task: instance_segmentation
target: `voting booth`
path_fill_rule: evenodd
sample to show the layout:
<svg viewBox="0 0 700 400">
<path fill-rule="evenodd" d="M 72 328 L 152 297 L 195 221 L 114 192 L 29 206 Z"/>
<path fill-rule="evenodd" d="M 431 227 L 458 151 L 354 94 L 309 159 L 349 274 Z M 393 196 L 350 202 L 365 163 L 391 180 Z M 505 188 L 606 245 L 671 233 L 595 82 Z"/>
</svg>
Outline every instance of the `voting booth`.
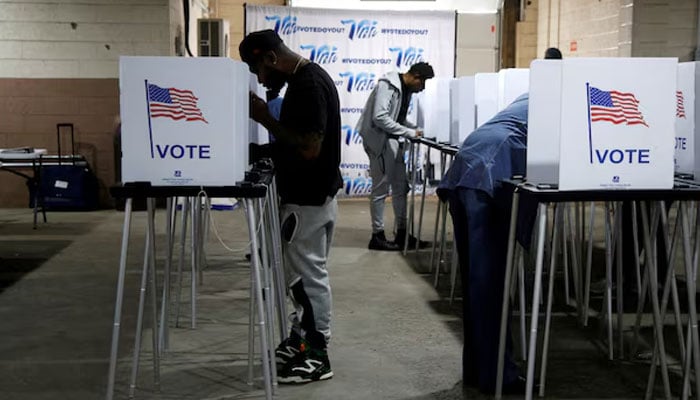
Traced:
<svg viewBox="0 0 700 400">
<path fill-rule="evenodd" d="M 669 189 L 673 186 L 676 92 L 678 63 L 676 58 L 580 58 L 558 61 L 537 60 L 531 63 L 527 163 L 527 179 L 533 183 L 556 185 L 561 190 L 633 189 Z M 555 177 L 552 171 L 558 171 Z"/>
<path fill-rule="evenodd" d="M 528 92 L 529 86 L 529 69 L 521 68 L 511 68 L 507 69 L 503 69 L 498 72 L 498 111 L 502 110 L 512 103 L 516 99 L 523 94 Z"/>
<path fill-rule="evenodd" d="M 424 122 L 424 135 L 427 137 L 434 137 L 437 141 L 442 143 L 450 141 L 450 111 L 451 107 L 450 100 L 450 86 L 451 78 L 446 78 L 436 77 L 425 82 L 425 89 L 421 94 L 420 103 L 422 110 Z"/>
<path fill-rule="evenodd" d="M 479 127 L 492 118 L 498 111 L 499 94 L 498 83 L 498 73 L 477 73 L 474 77 L 474 99 L 476 106 L 476 126 Z"/>
<path fill-rule="evenodd" d="M 700 160 L 696 155 L 700 149 L 697 148 L 698 144 L 694 137 L 697 124 L 698 113 L 696 113 L 696 102 L 695 98 L 696 88 L 699 82 L 697 76 L 699 72 L 697 62 L 685 62 L 678 64 L 678 84 L 676 94 L 676 128 L 675 147 L 675 172 L 681 174 L 695 174 L 697 177 L 700 170 L 695 164 Z"/>
<path fill-rule="evenodd" d="M 474 92 L 474 84 L 475 80 L 474 76 L 466 76 L 453 79 L 450 83 L 450 100 L 452 105 L 450 112 L 450 143 L 460 145 L 475 128 L 476 124 L 476 112 Z"/>
<path fill-rule="evenodd" d="M 120 97 L 122 128 L 122 182 L 148 182 L 155 186 L 222 186 L 233 185 L 243 180 L 248 163 L 249 119 L 249 90 L 250 74 L 245 64 L 226 58 L 140 57 L 120 57 Z"/>
</svg>

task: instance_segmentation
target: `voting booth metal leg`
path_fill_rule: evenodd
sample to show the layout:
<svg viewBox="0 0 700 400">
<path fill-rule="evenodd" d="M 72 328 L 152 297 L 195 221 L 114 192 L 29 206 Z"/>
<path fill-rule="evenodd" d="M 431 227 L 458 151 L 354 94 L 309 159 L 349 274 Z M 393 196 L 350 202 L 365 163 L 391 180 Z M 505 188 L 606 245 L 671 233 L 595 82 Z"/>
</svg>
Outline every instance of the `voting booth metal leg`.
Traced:
<svg viewBox="0 0 700 400">
<path fill-rule="evenodd" d="M 517 254 L 516 259 L 518 263 L 517 275 L 519 291 L 520 328 L 521 350 L 521 358 L 523 361 L 527 359 L 527 343 L 526 320 L 526 296 L 525 281 L 524 258 L 524 253 L 523 249 L 516 246 Z"/>
<path fill-rule="evenodd" d="M 159 340 L 158 313 L 158 301 L 157 290 L 158 284 L 157 279 L 156 256 L 155 209 L 155 198 L 150 198 L 147 202 L 148 226 L 149 233 L 148 234 L 151 238 L 151 243 L 149 255 L 151 303 L 152 341 L 154 377 L 154 386 L 156 391 L 160 391 L 160 363 Z"/>
<path fill-rule="evenodd" d="M 604 305 L 605 309 L 604 313 L 605 317 L 605 322 L 604 324 L 607 329 L 608 353 L 608 359 L 613 360 L 613 340 L 612 315 L 612 251 L 613 243 L 612 232 L 611 211 L 610 202 L 605 202 L 605 259 L 606 280 L 604 300 Z"/>
<path fill-rule="evenodd" d="M 256 232 L 257 223 L 256 220 L 254 199 L 245 199 L 247 214 L 248 227 L 251 240 L 251 245 L 250 249 L 251 255 L 251 267 L 254 281 L 255 295 L 255 300 L 257 311 L 260 340 L 260 345 L 262 358 L 263 376 L 266 399 L 271 400 L 272 396 L 271 363 L 268 344 L 263 295 L 263 291 L 261 277 L 261 264 L 258 250 L 258 240 Z"/>
<path fill-rule="evenodd" d="M 247 384 L 251 387 L 254 383 L 254 353 L 255 333 L 256 303 L 255 278 L 252 270 L 251 270 L 249 282 L 250 286 L 249 295 L 250 293 L 249 309 L 248 342 L 248 357 L 247 380 Z M 251 262 L 251 269 L 252 267 L 252 260 Z"/>
<path fill-rule="evenodd" d="M 538 324 L 540 297 L 541 299 L 541 283 L 544 255 L 544 250 L 547 221 L 547 203 L 540 203 L 538 207 L 538 224 L 539 226 L 537 251 L 532 306 L 528 355 L 528 360 L 526 387 L 525 398 L 531 400 L 533 395 L 534 380 Z"/>
<path fill-rule="evenodd" d="M 188 225 L 189 201 L 189 197 L 183 197 L 182 211 L 181 216 L 182 221 L 181 225 L 180 246 L 178 265 L 178 282 L 175 308 L 176 306 L 175 315 L 176 313 L 175 322 L 175 326 L 180 327 L 179 323 L 181 300 L 183 280 L 183 274 L 186 251 L 186 240 Z"/>
<path fill-rule="evenodd" d="M 591 275 L 592 263 L 592 255 L 594 240 L 595 214 L 595 203 L 591 201 L 590 210 L 590 219 L 588 235 L 588 240 L 586 252 L 585 282 L 584 287 L 584 297 L 582 322 L 584 327 L 588 325 L 588 320 L 590 300 Z"/>
<path fill-rule="evenodd" d="M 443 255 L 445 254 L 446 238 L 446 230 L 447 210 L 448 206 L 447 203 L 443 203 L 442 212 L 441 235 L 439 251 L 435 272 L 434 281 L 434 287 L 437 288 L 438 286 L 440 273 L 441 273 L 443 262 Z"/>
<path fill-rule="evenodd" d="M 155 263 L 155 241 L 154 210 L 153 199 L 149 198 L 146 200 L 147 206 L 147 232 L 145 240 L 145 244 L 144 257 L 139 295 L 139 300 L 135 338 L 134 351 L 129 389 L 129 397 L 133 398 L 135 393 L 140 357 L 141 344 L 143 331 L 143 321 L 146 298 L 147 286 L 149 282 L 149 274 L 151 275 L 150 286 L 152 308 L 151 306 L 153 354 L 154 380 L 154 385 L 159 391 L 159 360 L 157 336 L 158 335 L 157 316 L 156 278 Z"/>
<path fill-rule="evenodd" d="M 580 305 L 583 303 L 583 293 L 581 259 L 579 251 L 579 238 L 577 234 L 578 228 L 573 222 L 570 214 L 572 206 L 568 203 L 565 212 L 565 225 L 568 225 L 570 240 L 568 241 L 564 240 L 564 249 L 567 243 L 570 245 L 571 261 L 571 272 L 574 289 L 574 295 L 577 309 L 577 313 L 580 321 L 582 314 L 582 310 Z"/>
<path fill-rule="evenodd" d="M 561 247 L 564 279 L 564 295 L 565 303 L 568 307 L 572 305 L 571 301 L 569 280 L 570 282 L 569 271 L 569 259 L 568 248 L 569 238 L 567 237 L 568 219 L 559 221 L 563 226 L 561 231 L 563 235 L 563 239 Z M 554 235 L 552 237 L 552 251 L 551 256 L 554 258 L 557 254 L 554 248 L 554 242 L 556 239 Z M 564 203 L 561 205 L 568 208 L 568 204 Z M 557 221 L 556 215 L 554 220 Z M 555 210 L 559 207 L 555 206 Z"/>
<path fill-rule="evenodd" d="M 618 356 L 620 360 L 624 359 L 624 318 L 623 295 L 623 241 L 624 239 L 622 233 L 622 203 L 618 202 L 615 208 L 616 209 L 615 218 L 615 234 L 617 238 L 615 250 L 616 266 L 616 277 L 617 285 L 616 290 L 617 310 L 616 314 L 617 318 Z"/>
<path fill-rule="evenodd" d="M 684 377 L 683 392 L 682 398 L 687 399 L 690 392 L 690 383 L 689 385 L 690 374 L 691 358 L 690 354 L 694 346 L 692 342 L 692 325 L 689 320 L 687 328 L 685 348 L 687 350 L 685 354 L 683 376 Z M 698 259 L 700 248 L 700 210 L 696 210 L 695 236 L 695 240 L 693 252 L 693 282 L 696 282 L 697 277 Z M 700 367 L 696 362 L 695 364 L 696 372 Z M 694 301 L 694 298 L 688 297 L 689 302 Z M 699 204 L 695 204 L 696 208 Z"/>
<path fill-rule="evenodd" d="M 263 280 L 263 295 L 266 315 L 265 316 L 266 326 L 268 330 L 267 334 L 269 350 L 275 348 L 274 342 L 275 338 L 274 330 L 275 300 L 276 296 L 272 286 L 271 255 L 271 250 L 267 244 L 271 242 L 269 226 L 270 221 L 266 214 L 265 197 L 258 199 L 258 216 L 263 223 L 261 227 L 260 235 L 263 260 L 261 264 Z M 271 369 L 271 378 L 273 385 L 273 391 L 276 384 L 277 379 L 276 374 L 276 367 Z M 275 358 L 271 353 L 270 358 Z"/>
<path fill-rule="evenodd" d="M 653 256 L 652 243 L 650 236 L 650 227 L 647 210 L 648 205 L 643 201 L 641 204 L 641 214 L 644 242 L 646 265 L 645 272 L 648 277 L 649 285 L 649 294 L 652 304 L 654 329 L 655 331 L 655 339 L 659 349 L 662 376 L 664 387 L 665 398 L 670 400 L 671 396 L 664 339 L 663 334 L 663 321 L 660 320 L 660 308 L 658 298 L 658 288 L 657 279 L 656 260 Z"/>
<path fill-rule="evenodd" d="M 113 400 L 116 372 L 116 367 L 118 355 L 118 350 L 123 299 L 128 247 L 133 198 L 127 198 L 125 205 L 122 237 L 119 267 L 117 279 L 117 288 L 111 344 L 110 358 L 108 374 L 108 380 L 106 396 L 106 400 Z"/>
<path fill-rule="evenodd" d="M 201 207 L 198 203 L 198 197 L 193 197 L 190 199 L 191 207 L 191 238 L 190 242 L 191 252 L 191 271 L 190 294 L 190 304 L 191 308 L 190 325 L 192 329 L 196 329 L 197 325 L 197 320 L 196 316 L 197 312 L 197 278 L 198 274 L 197 270 L 198 258 L 198 211 Z"/>
<path fill-rule="evenodd" d="M 440 217 L 442 214 L 442 209 L 444 205 L 443 202 L 438 199 L 437 206 L 437 210 L 435 216 L 435 222 L 433 238 L 431 255 L 429 272 L 433 273 L 433 268 L 435 268 L 436 254 L 438 247 L 438 235 L 440 223 Z M 438 261 L 438 268 L 439 266 L 439 258 Z"/>
<path fill-rule="evenodd" d="M 410 205 L 408 211 L 406 233 L 408 237 L 409 234 L 414 235 L 415 198 L 416 170 L 417 158 L 416 156 L 418 144 L 411 141 L 409 144 L 409 158 L 408 156 L 410 172 Z M 405 256 L 407 253 L 409 240 L 407 236 L 404 241 L 404 245 L 401 253 Z"/>
<path fill-rule="evenodd" d="M 426 194 L 426 190 L 429 182 L 427 171 L 430 164 L 430 151 L 426 152 L 426 157 L 424 166 L 423 171 L 423 182 L 421 194 L 421 202 L 419 214 L 419 218 L 417 234 L 415 235 L 417 239 L 416 243 L 415 252 L 418 253 L 420 246 L 419 244 L 421 239 L 424 215 Z"/>
<path fill-rule="evenodd" d="M 681 360 L 685 360 L 686 355 L 684 341 L 682 322 L 680 314 L 678 294 L 675 279 L 675 268 L 673 264 L 677 247 L 678 240 L 676 240 L 677 234 L 681 227 L 681 223 L 678 219 L 674 230 L 673 238 L 669 244 L 668 225 L 668 217 L 665 207 L 661 207 L 661 220 L 666 251 L 665 255 L 668 266 L 664 286 L 661 304 L 661 320 L 665 321 L 667 306 L 670 292 L 673 292 L 672 299 L 674 306 L 674 313 L 679 343 L 680 355 Z M 658 346 L 659 345 L 655 344 L 651 362 L 645 398 L 652 398 L 656 373 L 656 367 L 659 359 Z M 686 387 L 687 382 L 684 382 L 683 395 L 687 397 Z"/>
<path fill-rule="evenodd" d="M 688 323 L 690 328 L 691 345 L 695 376 L 696 394 L 700 394 L 700 340 L 698 330 L 698 320 L 695 300 L 696 286 L 696 268 L 697 262 L 693 262 L 692 250 L 690 244 L 690 233 L 687 204 L 681 203 L 679 209 L 681 216 L 683 235 L 684 259 L 686 278 L 686 287 L 688 295 L 688 309 L 689 319 Z M 691 353 L 690 348 L 686 355 L 689 357 Z"/>
<path fill-rule="evenodd" d="M 545 383 L 547 365 L 551 320 L 551 314 L 553 295 L 554 278 L 556 266 L 556 255 L 560 244 L 564 249 L 566 246 L 566 233 L 563 228 L 567 225 L 563 223 L 564 211 L 568 212 L 568 206 L 565 204 L 555 204 L 552 239 L 552 245 L 550 257 L 549 276 L 547 302 L 545 316 L 545 326 L 540 375 L 540 381 L 539 396 L 544 397 Z"/>
<path fill-rule="evenodd" d="M 276 185 L 274 178 L 268 188 L 268 212 L 269 216 L 272 241 L 273 261 L 273 285 L 276 292 L 278 326 L 280 334 L 280 340 L 286 339 L 289 331 L 288 328 L 286 306 L 286 283 L 284 271 L 283 257 L 281 251 L 282 246 L 281 239 L 281 231 L 279 213 L 279 208 Z"/>
<path fill-rule="evenodd" d="M 509 228 L 509 236 L 507 248 L 506 269 L 505 274 L 500 326 L 499 341 L 499 346 L 495 392 L 495 399 L 500 400 L 502 396 L 503 376 L 503 370 L 505 363 L 505 355 L 506 331 L 508 315 L 509 295 L 512 277 L 513 259 L 515 244 L 515 232 L 519 200 L 519 191 L 516 189 L 513 194 L 511 214 L 511 218 Z"/>
<path fill-rule="evenodd" d="M 168 321 L 170 300 L 170 285 L 173 244 L 173 214 L 174 206 L 173 208 L 174 199 L 171 197 L 166 200 L 166 234 L 167 242 L 166 255 L 163 278 L 163 288 L 161 302 L 160 327 L 158 336 L 159 338 L 159 350 L 162 354 L 168 348 L 169 336 L 169 325 Z"/>
</svg>

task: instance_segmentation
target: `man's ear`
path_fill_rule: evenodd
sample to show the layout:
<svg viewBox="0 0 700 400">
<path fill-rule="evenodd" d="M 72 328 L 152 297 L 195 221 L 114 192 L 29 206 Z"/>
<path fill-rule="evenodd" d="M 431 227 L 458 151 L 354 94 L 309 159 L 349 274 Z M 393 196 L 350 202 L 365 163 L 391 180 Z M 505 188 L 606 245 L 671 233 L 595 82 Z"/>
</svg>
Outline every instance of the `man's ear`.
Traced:
<svg viewBox="0 0 700 400">
<path fill-rule="evenodd" d="M 263 59 L 265 64 L 272 65 L 273 65 L 277 64 L 278 58 L 278 57 L 274 51 L 270 51 L 266 52 Z"/>
</svg>

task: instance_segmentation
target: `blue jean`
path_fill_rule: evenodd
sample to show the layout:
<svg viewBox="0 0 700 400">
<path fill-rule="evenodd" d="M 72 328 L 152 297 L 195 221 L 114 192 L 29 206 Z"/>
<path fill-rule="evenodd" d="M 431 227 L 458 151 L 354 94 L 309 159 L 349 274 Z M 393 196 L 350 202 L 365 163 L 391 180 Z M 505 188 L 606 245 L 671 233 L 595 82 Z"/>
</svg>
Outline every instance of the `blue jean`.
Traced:
<svg viewBox="0 0 700 400">
<path fill-rule="evenodd" d="M 463 360 L 463 376 L 465 384 L 476 384 L 482 391 L 491 392 L 495 389 L 500 328 L 500 321 L 505 272 L 511 198 L 508 194 L 500 193 L 492 198 L 484 191 L 462 188 L 457 188 L 450 193 L 449 205 L 454 227 L 454 234 L 458 252 L 463 296 L 463 317 L 464 337 Z M 507 328 L 507 336 L 504 371 L 504 384 L 512 383 L 518 378 L 519 370 L 512 358 L 512 344 L 509 324 Z"/>
</svg>

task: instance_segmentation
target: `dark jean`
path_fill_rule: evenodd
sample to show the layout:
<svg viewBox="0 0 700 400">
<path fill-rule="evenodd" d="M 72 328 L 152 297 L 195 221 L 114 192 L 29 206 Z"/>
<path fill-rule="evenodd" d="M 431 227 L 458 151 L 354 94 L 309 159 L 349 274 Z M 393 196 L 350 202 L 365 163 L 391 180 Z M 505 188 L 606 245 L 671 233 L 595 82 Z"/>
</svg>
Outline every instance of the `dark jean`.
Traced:
<svg viewBox="0 0 700 400">
<path fill-rule="evenodd" d="M 504 285 L 509 225 L 513 194 L 499 187 L 492 198 L 484 191 L 462 188 L 457 188 L 449 193 L 449 205 L 454 227 L 454 234 L 458 252 L 463 296 L 463 317 L 464 337 L 463 360 L 463 376 L 465 384 L 477 384 L 480 390 L 491 393 L 495 387 L 496 379 L 501 310 Z M 512 358 L 512 342 L 508 323 L 504 371 L 504 385 L 512 383 L 518 379 L 519 370 Z M 518 234 L 521 241 L 528 242 L 536 208 L 534 204 L 520 207 L 519 230 L 525 234 Z"/>
</svg>

